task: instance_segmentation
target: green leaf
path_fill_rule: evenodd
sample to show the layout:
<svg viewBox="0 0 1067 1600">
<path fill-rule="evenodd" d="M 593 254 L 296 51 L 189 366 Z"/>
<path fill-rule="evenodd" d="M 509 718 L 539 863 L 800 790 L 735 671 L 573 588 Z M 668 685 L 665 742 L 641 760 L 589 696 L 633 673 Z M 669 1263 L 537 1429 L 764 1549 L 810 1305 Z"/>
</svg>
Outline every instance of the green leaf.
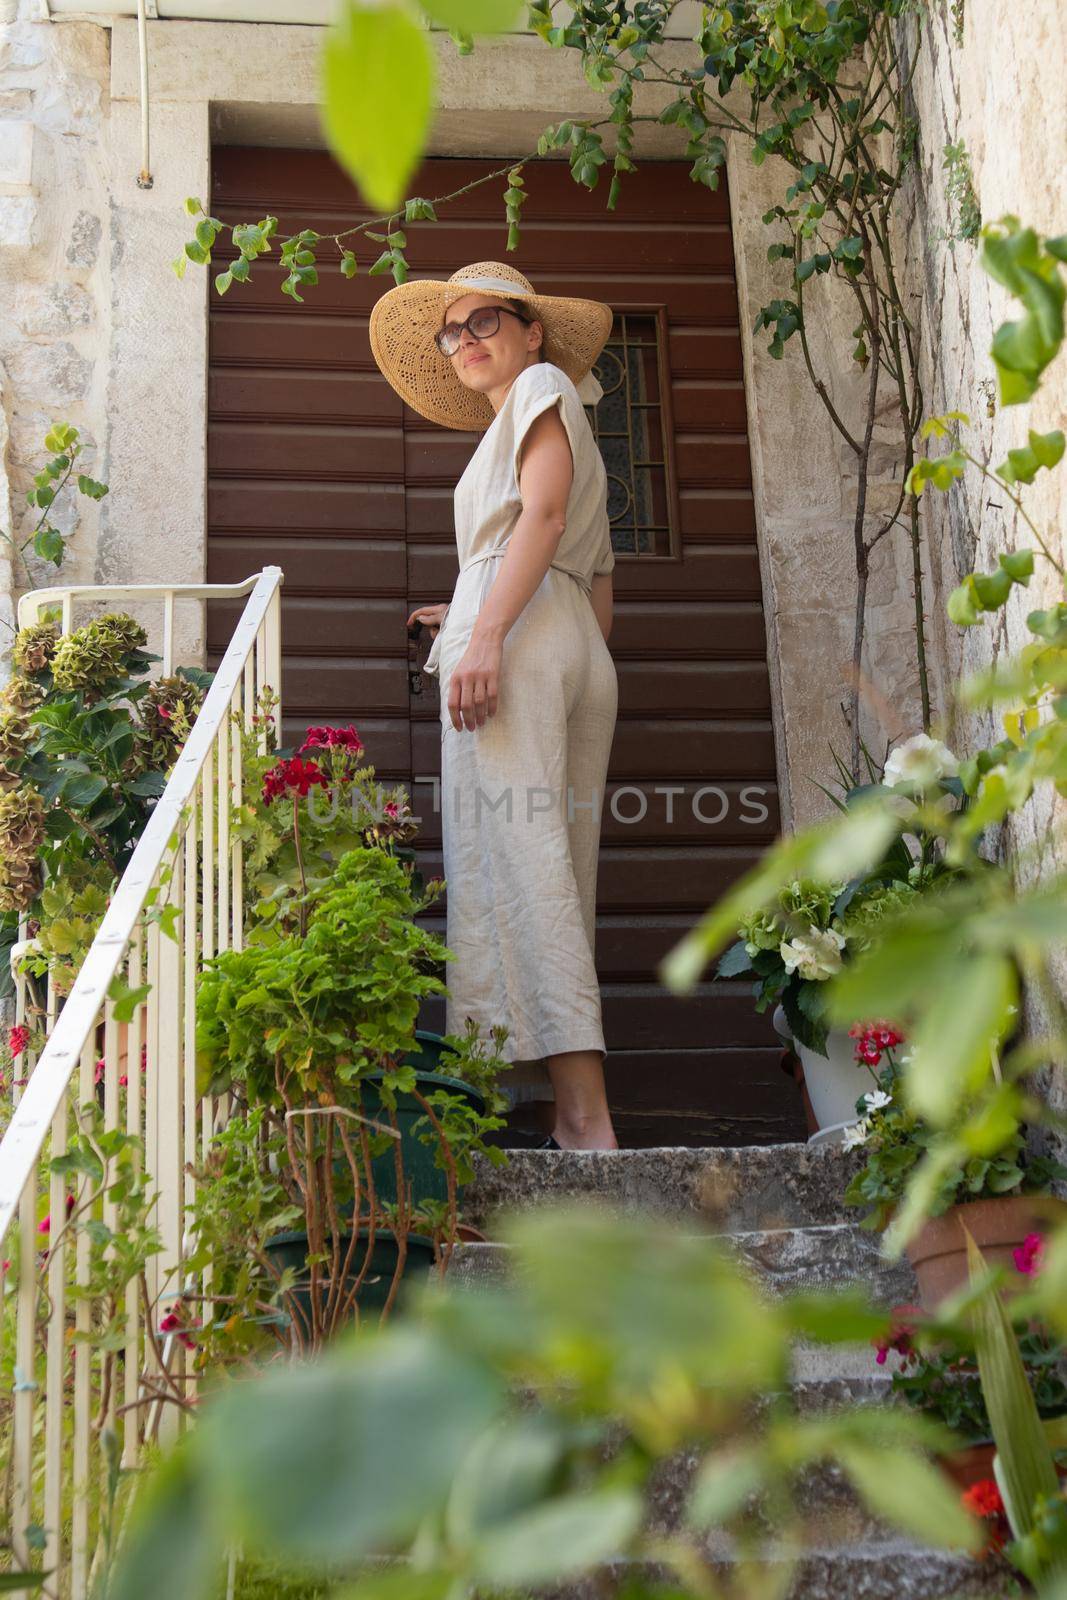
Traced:
<svg viewBox="0 0 1067 1600">
<path fill-rule="evenodd" d="M 1033 552 L 1028 549 L 1022 549 L 1017 551 L 1001 553 L 998 558 L 999 562 L 1016 582 L 1026 585 L 1034 570 L 1034 561 Z"/>
<path fill-rule="evenodd" d="M 322 54 L 323 122 L 334 155 L 353 178 L 372 208 L 395 211 L 402 201 L 404 186 L 422 155 L 433 106 L 434 63 L 426 31 L 395 6 L 366 9 L 348 0 L 337 23 L 329 31 Z"/>
<path fill-rule="evenodd" d="M 225 1530 L 210 1514 L 191 1449 L 192 1439 L 187 1438 L 167 1460 L 137 1500 L 133 1525 L 124 1538 L 116 1572 L 109 1577 L 108 1600 L 142 1600 L 149 1594 L 153 1600 L 189 1600 L 209 1594 L 226 1546 Z"/>
<path fill-rule="evenodd" d="M 1032 1531 L 1037 1497 L 1058 1494 L 1058 1477 L 1014 1334 L 997 1290 L 988 1283 L 973 1311 L 973 1327 L 980 1378 L 997 1453 L 996 1473 L 1014 1536 L 1020 1539 Z M 970 1283 L 976 1284 L 986 1277 L 986 1264 L 979 1249 L 966 1229 Z"/>
<path fill-rule="evenodd" d="M 550 1492 L 567 1442 L 563 1429 L 546 1414 L 533 1414 L 505 1420 L 499 1427 L 487 1431 L 465 1455 L 452 1486 L 444 1523 L 447 1540 L 457 1546 L 467 1546 L 543 1502 Z"/>
<path fill-rule="evenodd" d="M 996 953 L 969 954 L 942 977 L 911 1039 L 911 1050 L 905 1080 L 908 1101 L 922 1115 L 940 1126 L 952 1119 L 961 1101 L 983 1085 L 991 1071 L 991 1048 L 1006 1034 L 1010 1006 L 1018 1002 L 1018 987 L 1014 968 L 1008 959 Z"/>
<path fill-rule="evenodd" d="M 132 1021 L 137 1009 L 147 998 L 151 991 L 151 985 L 147 984 L 136 987 L 129 987 L 120 976 L 116 976 L 108 988 L 108 997 L 114 1004 L 114 1015 L 117 1022 L 128 1023 Z"/>
<path fill-rule="evenodd" d="M 420 5 L 432 21 L 445 28 L 458 30 L 469 35 L 503 32 L 513 27 L 521 9 L 522 0 L 419 0 Z"/>
<path fill-rule="evenodd" d="M 65 547 L 63 537 L 57 529 L 48 526 L 39 529 L 34 538 L 33 544 L 34 552 L 40 559 L 50 561 L 59 566 L 62 562 Z"/>
<path fill-rule="evenodd" d="M 866 800 L 848 807 L 847 813 L 793 835 L 784 836 L 706 912 L 700 921 L 662 959 L 657 969 L 660 980 L 675 992 L 685 992 L 698 980 L 708 961 L 718 954 L 727 940 L 735 937 L 740 923 L 772 902 L 784 884 L 802 876 L 844 879 L 873 868 L 899 827 L 898 820 L 883 802 Z"/>
<path fill-rule="evenodd" d="M 504 1398 L 494 1377 L 482 1363 L 453 1351 L 414 1328 L 404 1328 L 381 1340 L 344 1340 L 319 1361 L 222 1392 L 195 1436 L 203 1491 L 220 1524 L 249 1548 L 273 1551 L 286 1561 L 315 1563 L 317 1569 L 354 1560 L 412 1538 L 425 1517 L 443 1505 L 463 1455 L 496 1414 Z"/>
<path fill-rule="evenodd" d="M 76 773 L 64 782 L 60 791 L 60 797 L 67 806 L 76 810 L 84 810 L 91 806 L 105 791 L 108 787 L 106 779 L 99 775 Z"/>
<path fill-rule="evenodd" d="M 1064 455 L 1065 437 L 1062 431 L 1054 430 L 1043 435 L 1030 430 L 1028 446 L 1009 450 L 1007 461 L 995 469 L 998 476 L 1008 483 L 1031 483 L 1041 467 L 1050 469 L 1057 465 Z"/>
<path fill-rule="evenodd" d="M 139 797 L 150 798 L 157 798 L 162 794 L 166 784 L 166 777 L 162 772 L 154 771 L 142 774 L 130 782 L 127 787 L 129 792 Z"/>
<path fill-rule="evenodd" d="M 965 1511 L 953 1486 L 943 1472 L 915 1451 L 879 1441 L 866 1444 L 858 1440 L 841 1441 L 833 1452 L 870 1509 L 879 1517 L 884 1517 L 926 1544 L 959 1548 L 975 1553 L 985 1542 L 978 1522 Z"/>
<path fill-rule="evenodd" d="M 750 1446 L 720 1451 L 709 1456 L 698 1473 L 686 1512 L 688 1526 L 699 1529 L 721 1524 L 735 1516 L 760 1486 L 763 1475 L 763 1465 L 756 1449 Z"/>
<path fill-rule="evenodd" d="M 539 1585 L 557 1581 L 595 1567 L 614 1556 L 621 1555 L 640 1527 L 643 1515 L 642 1498 L 634 1488 L 603 1488 L 576 1492 L 542 1504 L 483 1538 L 474 1550 L 471 1565 L 473 1583 L 491 1586 Z"/>
</svg>

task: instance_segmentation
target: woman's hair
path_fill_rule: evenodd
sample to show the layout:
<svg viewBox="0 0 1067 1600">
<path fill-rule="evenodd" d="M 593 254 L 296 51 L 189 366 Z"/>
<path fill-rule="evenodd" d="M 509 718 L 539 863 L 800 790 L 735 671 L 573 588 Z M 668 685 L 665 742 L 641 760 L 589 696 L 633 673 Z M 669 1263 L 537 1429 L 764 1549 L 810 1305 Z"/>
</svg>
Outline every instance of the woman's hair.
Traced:
<svg viewBox="0 0 1067 1600">
<path fill-rule="evenodd" d="M 527 302 L 517 297 L 513 298 L 509 297 L 506 303 L 528 321 L 540 321 L 540 319 L 532 316 Z M 545 359 L 545 330 L 542 322 L 542 342 L 537 351 L 537 360 L 543 362 Z"/>
</svg>

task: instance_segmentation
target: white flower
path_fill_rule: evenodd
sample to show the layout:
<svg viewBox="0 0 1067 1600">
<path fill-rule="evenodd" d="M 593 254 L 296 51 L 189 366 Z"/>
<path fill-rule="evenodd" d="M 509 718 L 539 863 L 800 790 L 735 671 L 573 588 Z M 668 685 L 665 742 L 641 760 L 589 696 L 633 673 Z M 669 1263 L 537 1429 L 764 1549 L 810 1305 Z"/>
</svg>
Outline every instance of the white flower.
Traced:
<svg viewBox="0 0 1067 1600">
<path fill-rule="evenodd" d="M 781 944 L 780 953 L 787 972 L 799 971 L 801 978 L 820 980 L 829 978 L 842 969 L 842 961 L 840 953 L 846 942 L 843 935 L 833 929 L 821 930 L 812 925 L 807 932 Z"/>
<path fill-rule="evenodd" d="M 875 1090 L 864 1093 L 863 1102 L 869 1113 L 885 1109 L 892 1104 L 892 1096 L 881 1090 Z"/>
<path fill-rule="evenodd" d="M 924 733 L 920 733 L 903 742 L 889 754 L 884 768 L 883 783 L 889 787 L 905 784 L 917 786 L 923 790 L 931 787 L 945 777 L 958 773 L 958 761 L 948 747 Z"/>
<path fill-rule="evenodd" d="M 850 1151 L 865 1144 L 871 1127 L 865 1118 L 846 1128 L 843 1133 L 842 1142 L 843 1147 L 846 1151 Z"/>
</svg>

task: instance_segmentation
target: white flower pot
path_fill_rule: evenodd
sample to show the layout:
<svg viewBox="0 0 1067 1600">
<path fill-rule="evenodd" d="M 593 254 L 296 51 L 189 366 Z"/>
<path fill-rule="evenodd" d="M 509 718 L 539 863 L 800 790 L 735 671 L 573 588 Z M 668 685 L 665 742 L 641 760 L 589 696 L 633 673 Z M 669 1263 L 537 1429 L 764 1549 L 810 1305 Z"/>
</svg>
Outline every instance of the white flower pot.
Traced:
<svg viewBox="0 0 1067 1600">
<path fill-rule="evenodd" d="M 874 1084 L 869 1074 L 855 1059 L 855 1042 L 845 1029 L 830 1029 L 826 1043 L 827 1055 L 822 1055 L 792 1038 L 783 1008 L 779 1006 L 774 1013 L 773 1024 L 780 1036 L 791 1041 L 803 1065 L 806 1089 L 820 1130 L 807 1141 L 814 1144 L 841 1142 L 845 1129 L 858 1121 L 854 1102 Z"/>
</svg>

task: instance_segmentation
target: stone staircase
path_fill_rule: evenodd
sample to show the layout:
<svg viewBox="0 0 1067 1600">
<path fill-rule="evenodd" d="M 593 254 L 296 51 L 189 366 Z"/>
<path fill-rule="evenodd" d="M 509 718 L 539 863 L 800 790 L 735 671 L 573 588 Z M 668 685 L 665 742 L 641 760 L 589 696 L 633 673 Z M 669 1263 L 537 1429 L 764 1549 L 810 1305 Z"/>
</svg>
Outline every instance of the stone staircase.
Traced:
<svg viewBox="0 0 1067 1600">
<path fill-rule="evenodd" d="M 507 1246 L 492 1240 L 496 1220 L 503 1212 L 550 1202 L 588 1200 L 620 1209 L 657 1213 L 727 1242 L 771 1293 L 864 1285 L 878 1304 L 889 1305 L 918 1298 L 910 1265 L 882 1260 L 877 1237 L 860 1230 L 841 1197 L 860 1159 L 839 1149 L 798 1145 L 726 1149 L 661 1149 L 598 1153 L 513 1151 L 506 1169 L 484 1167 L 464 1197 L 464 1218 L 487 1234 L 490 1242 L 457 1246 L 449 1278 L 470 1291 L 498 1280 L 509 1270 Z M 1018 1593 L 1007 1568 L 920 1547 L 873 1518 L 835 1467 L 821 1467 L 807 1474 L 798 1489 L 810 1545 L 788 1591 L 793 1600 L 966 1600 Z M 877 1365 L 873 1349 L 865 1346 L 824 1346 L 800 1342 L 794 1352 L 791 1388 L 799 1410 L 812 1413 L 843 1404 L 879 1406 L 892 1403 L 889 1370 Z M 670 1526 L 679 1515 L 694 1462 L 684 1455 L 665 1464 L 652 1490 L 652 1513 L 659 1526 Z M 586 1582 L 568 1586 L 558 1600 L 603 1600 L 628 1575 L 623 1570 L 600 1572 Z M 728 1571 L 731 1553 L 725 1540 L 715 1539 L 709 1550 L 716 1565 Z"/>
</svg>

